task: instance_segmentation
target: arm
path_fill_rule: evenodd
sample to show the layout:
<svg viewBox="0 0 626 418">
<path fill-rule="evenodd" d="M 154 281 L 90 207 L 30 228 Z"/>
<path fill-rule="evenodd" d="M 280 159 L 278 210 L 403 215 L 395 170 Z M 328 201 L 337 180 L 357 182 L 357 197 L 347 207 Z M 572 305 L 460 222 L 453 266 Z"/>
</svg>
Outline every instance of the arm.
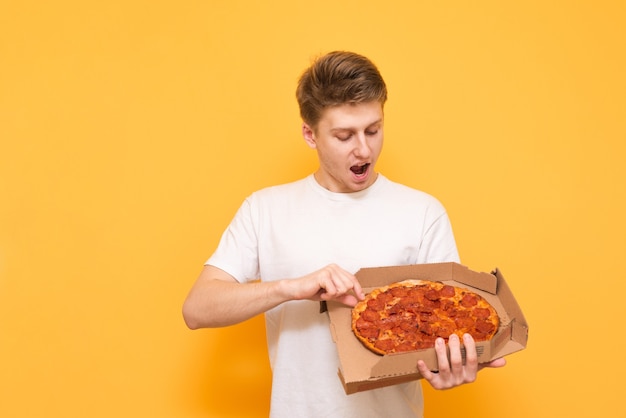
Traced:
<svg viewBox="0 0 626 418">
<path fill-rule="evenodd" d="M 434 389 L 449 389 L 466 383 L 470 383 L 475 381 L 479 370 L 485 367 L 503 367 L 507 361 L 503 358 L 496 359 L 489 363 L 483 364 L 478 363 L 475 343 L 472 337 L 468 334 L 464 334 L 464 344 L 466 352 L 466 361 L 463 365 L 459 339 L 454 333 L 449 339 L 450 358 L 448 359 L 445 344 L 443 339 L 438 339 L 435 346 L 438 362 L 439 371 L 435 373 L 430 371 L 423 361 L 418 361 L 418 369 L 422 375 L 431 385 Z"/>
<path fill-rule="evenodd" d="M 241 283 L 225 271 L 210 265 L 206 265 L 190 291 L 183 305 L 183 316 L 188 327 L 192 329 L 233 325 L 253 317 L 289 300 L 300 300 L 307 299 L 315 301 L 328 300 L 336 300 L 351 306 L 364 297 L 362 289 L 355 276 L 335 265 L 330 265 L 308 275 L 294 279 L 286 279 L 269 282 Z"/>
</svg>

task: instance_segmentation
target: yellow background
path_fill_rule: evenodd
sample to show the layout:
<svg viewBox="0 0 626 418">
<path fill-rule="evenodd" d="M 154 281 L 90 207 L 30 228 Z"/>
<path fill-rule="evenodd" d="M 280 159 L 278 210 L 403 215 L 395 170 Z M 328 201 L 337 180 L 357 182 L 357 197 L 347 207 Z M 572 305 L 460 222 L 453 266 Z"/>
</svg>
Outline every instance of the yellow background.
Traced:
<svg viewBox="0 0 626 418">
<path fill-rule="evenodd" d="M 626 8 L 623 1 L 489 2 L 407 1 L 107 1 L 1 1 L 0 12 L 0 417 L 267 417 L 270 378 L 261 317 L 228 329 L 188 331 L 180 314 L 182 300 L 242 199 L 257 188 L 303 177 L 316 168 L 316 156 L 302 141 L 294 91 L 297 77 L 313 56 L 336 49 L 352 49 L 376 61 L 388 84 L 390 97 L 386 110 L 386 145 L 378 168 L 389 177 L 436 195 L 450 211 L 463 263 L 476 270 L 502 269 L 531 325 L 528 350 L 510 356 L 506 369 L 484 371 L 476 384 L 445 392 L 425 391 L 427 416 L 587 417 L 616 416 L 622 412 L 625 340 L 626 164 Z"/>
</svg>

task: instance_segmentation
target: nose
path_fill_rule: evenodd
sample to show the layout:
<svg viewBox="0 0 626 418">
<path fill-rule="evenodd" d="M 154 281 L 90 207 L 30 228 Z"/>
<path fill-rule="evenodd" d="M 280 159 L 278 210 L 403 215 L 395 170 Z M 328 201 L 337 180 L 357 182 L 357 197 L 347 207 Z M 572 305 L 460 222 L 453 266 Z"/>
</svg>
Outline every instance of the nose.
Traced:
<svg viewBox="0 0 626 418">
<path fill-rule="evenodd" d="M 354 152 L 357 157 L 362 158 L 369 158 L 371 153 L 371 148 L 365 135 L 362 132 L 358 137 L 356 143 Z"/>
</svg>

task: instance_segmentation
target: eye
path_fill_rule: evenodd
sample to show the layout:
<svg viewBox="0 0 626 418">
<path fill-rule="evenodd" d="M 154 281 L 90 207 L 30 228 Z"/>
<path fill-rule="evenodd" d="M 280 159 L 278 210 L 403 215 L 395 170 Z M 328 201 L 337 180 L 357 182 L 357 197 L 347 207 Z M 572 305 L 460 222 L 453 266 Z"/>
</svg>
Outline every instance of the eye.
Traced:
<svg viewBox="0 0 626 418">
<path fill-rule="evenodd" d="M 365 134 L 371 136 L 376 135 L 378 133 L 378 129 L 374 130 L 371 130 L 365 131 Z"/>
<path fill-rule="evenodd" d="M 352 136 L 352 133 L 345 133 L 343 134 L 339 134 L 335 137 L 341 141 L 345 141 L 349 140 Z"/>
</svg>

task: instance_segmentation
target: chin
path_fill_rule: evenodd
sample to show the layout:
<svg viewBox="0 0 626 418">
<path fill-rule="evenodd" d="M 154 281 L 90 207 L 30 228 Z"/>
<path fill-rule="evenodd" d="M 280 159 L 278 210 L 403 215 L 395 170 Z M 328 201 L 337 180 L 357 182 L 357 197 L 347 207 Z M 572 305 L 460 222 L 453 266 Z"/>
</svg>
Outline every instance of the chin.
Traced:
<svg viewBox="0 0 626 418">
<path fill-rule="evenodd" d="M 370 181 L 366 181 L 368 182 L 355 182 L 351 183 L 349 187 L 346 187 L 350 189 L 350 192 L 356 192 L 364 190 L 371 186 L 374 183 Z"/>
</svg>

